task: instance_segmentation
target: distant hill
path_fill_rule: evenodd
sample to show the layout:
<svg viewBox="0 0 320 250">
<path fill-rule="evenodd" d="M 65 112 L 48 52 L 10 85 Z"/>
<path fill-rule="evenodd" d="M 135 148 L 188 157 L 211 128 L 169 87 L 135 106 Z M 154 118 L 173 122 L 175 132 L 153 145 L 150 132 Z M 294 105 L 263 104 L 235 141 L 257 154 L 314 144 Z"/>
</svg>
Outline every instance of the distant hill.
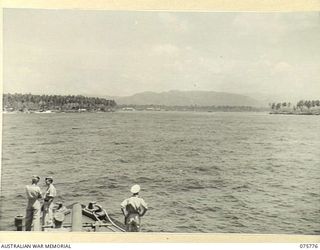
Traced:
<svg viewBox="0 0 320 250">
<path fill-rule="evenodd" d="M 186 91 L 170 90 L 172 91 L 158 93 L 154 92 L 144 92 L 135 94 L 131 96 L 123 97 L 111 97 L 120 105 L 152 105 L 179 106 L 190 106 L 194 105 L 201 106 L 248 106 L 259 107 L 264 106 L 258 101 L 250 97 L 242 95 L 221 92 L 207 91 Z"/>
</svg>

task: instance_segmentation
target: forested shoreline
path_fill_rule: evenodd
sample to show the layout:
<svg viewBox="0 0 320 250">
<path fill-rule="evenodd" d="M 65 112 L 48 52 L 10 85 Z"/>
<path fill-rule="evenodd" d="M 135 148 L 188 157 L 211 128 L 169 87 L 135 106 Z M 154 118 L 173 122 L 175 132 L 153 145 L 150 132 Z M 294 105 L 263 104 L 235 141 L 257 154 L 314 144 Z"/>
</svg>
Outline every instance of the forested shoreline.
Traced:
<svg viewBox="0 0 320 250">
<path fill-rule="evenodd" d="M 269 105 L 271 109 L 270 115 L 271 114 L 287 114 L 308 115 L 320 115 L 320 100 L 300 100 L 295 104 L 289 103 L 291 102 L 270 103 Z"/>
<path fill-rule="evenodd" d="M 61 95 L 43 95 L 23 94 L 14 94 L 3 94 L 3 112 L 22 112 L 26 113 L 41 112 L 87 112 L 104 111 L 126 110 L 124 111 L 133 110 L 140 111 L 144 110 L 149 111 L 186 111 L 209 112 L 252 112 L 267 111 L 267 108 L 262 108 L 247 106 L 200 106 L 196 105 L 188 106 L 176 106 L 152 105 L 117 105 L 116 101 L 102 98 L 92 97 L 87 97 L 80 95 L 69 95 L 65 96 Z"/>
<path fill-rule="evenodd" d="M 3 112 L 22 112 L 26 113 L 39 112 L 95 112 L 99 111 L 104 112 L 119 110 L 131 110 L 164 111 L 191 111 L 214 112 L 256 112 L 267 111 L 267 108 L 246 106 L 199 106 L 195 105 L 191 106 L 174 106 L 152 105 L 117 105 L 116 101 L 104 98 L 92 97 L 88 97 L 80 95 L 47 95 L 19 94 L 17 93 L 13 94 L 8 93 L 3 95 Z M 287 114 L 320 115 L 320 100 L 301 100 L 295 104 L 288 102 L 270 103 L 270 114 Z"/>
<path fill-rule="evenodd" d="M 92 97 L 88 97 L 80 95 L 44 95 L 22 94 L 3 94 L 3 110 L 9 112 L 17 111 L 22 112 L 35 112 L 54 111 L 59 112 L 68 111 L 72 112 L 81 111 L 112 111 L 117 105 L 115 101 L 102 98 Z"/>
</svg>

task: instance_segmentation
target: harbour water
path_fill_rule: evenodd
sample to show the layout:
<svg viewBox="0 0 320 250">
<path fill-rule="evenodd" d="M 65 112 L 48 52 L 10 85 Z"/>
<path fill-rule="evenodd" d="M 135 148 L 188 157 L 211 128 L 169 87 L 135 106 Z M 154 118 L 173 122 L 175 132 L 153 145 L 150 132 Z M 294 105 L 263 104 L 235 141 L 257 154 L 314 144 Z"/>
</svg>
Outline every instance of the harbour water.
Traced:
<svg viewBox="0 0 320 250">
<path fill-rule="evenodd" d="M 142 220 L 142 231 L 163 232 L 223 233 L 320 234 L 320 116 L 300 116 L 270 115 L 266 113 L 211 113 L 189 112 L 145 112 L 84 113 L 18 114 L 3 114 L 2 177 L 0 230 L 14 230 L 13 224 L 14 216 L 20 213 L 24 214 L 26 202 L 24 187 L 30 182 L 31 175 L 36 174 L 41 176 L 41 186 L 44 190 L 44 177 L 49 175 L 54 177 L 54 183 L 58 192 L 57 200 L 70 204 L 76 202 L 97 201 L 121 221 L 120 203 L 130 195 L 130 186 L 136 183 L 142 186 L 141 196 L 146 200 L 150 209 Z"/>
</svg>

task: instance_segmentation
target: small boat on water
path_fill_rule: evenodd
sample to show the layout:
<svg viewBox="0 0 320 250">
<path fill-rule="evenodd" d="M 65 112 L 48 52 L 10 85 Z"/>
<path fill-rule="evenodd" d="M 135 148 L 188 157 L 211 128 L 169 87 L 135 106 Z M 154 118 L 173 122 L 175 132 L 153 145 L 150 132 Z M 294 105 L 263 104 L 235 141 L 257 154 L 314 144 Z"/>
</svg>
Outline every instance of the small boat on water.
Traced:
<svg viewBox="0 0 320 250">
<path fill-rule="evenodd" d="M 53 210 L 54 224 L 52 225 L 42 225 L 42 231 L 68 231 L 101 232 L 125 232 L 126 228 L 124 224 L 119 221 L 115 219 L 103 208 L 99 205 L 94 202 L 90 202 L 88 205 L 78 204 L 80 203 L 75 203 L 65 207 L 62 203 L 56 203 Z M 24 216 L 19 215 L 15 217 L 15 225 L 18 231 L 24 231 Z"/>
</svg>

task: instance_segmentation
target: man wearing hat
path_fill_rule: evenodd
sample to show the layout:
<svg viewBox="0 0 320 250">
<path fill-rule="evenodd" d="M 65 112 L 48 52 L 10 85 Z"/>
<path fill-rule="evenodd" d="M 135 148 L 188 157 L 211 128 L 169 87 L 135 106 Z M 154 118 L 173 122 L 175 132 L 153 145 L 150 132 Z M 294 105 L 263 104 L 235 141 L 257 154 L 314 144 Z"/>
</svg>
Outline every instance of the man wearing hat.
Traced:
<svg viewBox="0 0 320 250">
<path fill-rule="evenodd" d="M 140 218 L 145 214 L 148 209 L 147 205 L 143 199 L 139 197 L 140 187 L 139 185 L 135 185 L 131 187 L 131 191 L 132 195 L 130 198 L 124 200 L 121 204 L 121 209 L 125 217 L 125 223 L 128 232 L 139 232 L 140 230 L 140 224 L 141 220 Z"/>
<path fill-rule="evenodd" d="M 38 184 L 40 177 L 35 175 L 33 176 L 32 177 L 32 184 L 26 186 L 26 193 L 28 201 L 27 205 L 26 214 L 26 222 L 25 220 L 26 231 L 31 231 L 33 228 L 33 231 L 41 231 L 40 220 L 41 207 L 40 202 L 41 197 L 42 199 L 40 187 L 39 188 Z"/>
<path fill-rule="evenodd" d="M 47 184 L 47 189 L 44 195 L 43 214 L 42 221 L 43 219 L 43 225 L 44 225 L 48 226 L 53 225 L 53 205 L 54 207 L 53 201 L 57 194 L 56 193 L 56 189 L 52 183 L 53 183 L 53 178 L 51 177 L 46 177 L 45 180 L 46 186 Z"/>
</svg>

